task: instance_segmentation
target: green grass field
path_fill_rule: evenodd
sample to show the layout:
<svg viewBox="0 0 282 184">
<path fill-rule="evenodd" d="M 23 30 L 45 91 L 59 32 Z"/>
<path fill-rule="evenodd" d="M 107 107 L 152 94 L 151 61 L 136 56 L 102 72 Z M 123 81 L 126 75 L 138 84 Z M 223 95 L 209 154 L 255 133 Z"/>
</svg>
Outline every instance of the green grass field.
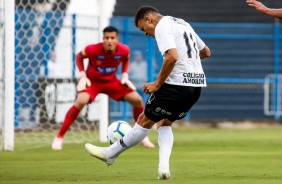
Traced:
<svg viewBox="0 0 282 184">
<path fill-rule="evenodd" d="M 196 184 L 282 184 L 282 128 L 275 128 L 244 130 L 201 129 L 181 128 L 176 128 L 174 131 L 175 141 L 171 159 L 171 171 L 172 179 L 165 181 L 157 181 L 158 149 L 149 150 L 145 149 L 140 146 L 135 147 L 122 154 L 113 166 L 108 167 L 98 160 L 91 157 L 84 151 L 83 144 L 64 144 L 64 151 L 56 152 L 52 151 L 49 144 L 33 145 L 16 144 L 16 148 L 14 152 L 0 152 L 0 184 L 47 184 L 58 183 L 63 184 L 74 183 L 125 184 L 146 184 L 163 183 Z M 152 131 L 149 137 L 156 143 L 157 141 L 157 135 L 156 131 Z"/>
</svg>

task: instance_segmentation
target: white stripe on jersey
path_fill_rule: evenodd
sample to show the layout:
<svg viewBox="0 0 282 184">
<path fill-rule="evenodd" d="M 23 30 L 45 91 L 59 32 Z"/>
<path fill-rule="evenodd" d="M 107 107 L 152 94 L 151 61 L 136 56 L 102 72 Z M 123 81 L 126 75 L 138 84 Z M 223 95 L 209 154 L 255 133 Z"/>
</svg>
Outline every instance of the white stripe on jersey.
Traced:
<svg viewBox="0 0 282 184">
<path fill-rule="evenodd" d="M 159 49 L 163 56 L 167 50 L 174 48 L 177 50 L 178 55 L 178 59 L 172 71 L 168 77 L 165 82 L 171 84 L 185 86 L 206 87 L 206 78 L 204 72 L 202 68 L 199 52 L 201 50 L 205 47 L 205 44 L 198 36 L 190 25 L 190 24 L 181 19 L 176 18 L 169 16 L 164 16 L 158 23 L 155 30 L 155 36 L 157 43 Z"/>
</svg>

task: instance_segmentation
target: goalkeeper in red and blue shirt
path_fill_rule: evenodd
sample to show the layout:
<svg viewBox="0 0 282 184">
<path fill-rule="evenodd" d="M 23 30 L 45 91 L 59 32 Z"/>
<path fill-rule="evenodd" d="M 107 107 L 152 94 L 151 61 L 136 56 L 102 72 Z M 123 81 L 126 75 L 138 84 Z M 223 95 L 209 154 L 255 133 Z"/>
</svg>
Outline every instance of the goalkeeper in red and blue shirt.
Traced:
<svg viewBox="0 0 282 184">
<path fill-rule="evenodd" d="M 67 130 L 76 119 L 83 107 L 89 103 L 93 102 L 99 93 L 103 93 L 107 95 L 111 98 L 117 101 L 124 100 L 131 104 L 133 108 L 133 116 L 136 122 L 140 113 L 142 113 L 144 109 L 142 98 L 136 91 L 135 87 L 128 77 L 129 59 L 130 49 L 125 45 L 118 42 L 118 30 L 114 27 L 110 26 L 103 29 L 103 42 L 89 45 L 79 53 L 76 56 L 76 63 L 80 73 L 80 78 L 77 87 L 78 95 L 74 104 L 66 114 L 64 121 L 59 131 L 52 144 L 52 150 L 62 150 L 63 137 Z M 154 144 L 146 137 L 141 143 L 145 148 L 154 148 Z M 117 70 L 120 64 L 122 64 L 122 77 L 120 81 L 116 76 Z M 88 58 L 88 65 L 85 71 L 83 60 Z"/>
</svg>

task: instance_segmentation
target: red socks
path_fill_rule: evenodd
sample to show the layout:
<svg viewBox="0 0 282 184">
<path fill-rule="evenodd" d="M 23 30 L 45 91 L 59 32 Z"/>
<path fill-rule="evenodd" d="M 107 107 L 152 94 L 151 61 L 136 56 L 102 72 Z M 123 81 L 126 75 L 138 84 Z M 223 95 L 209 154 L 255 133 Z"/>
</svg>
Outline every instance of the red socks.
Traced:
<svg viewBox="0 0 282 184">
<path fill-rule="evenodd" d="M 64 135 L 71 125 L 76 119 L 78 115 L 80 112 L 81 111 L 74 106 L 72 106 L 66 114 L 63 124 L 61 126 L 59 133 L 57 135 L 58 138 L 63 138 Z M 133 107 L 133 116 L 135 121 L 137 121 L 139 115 L 143 112 L 144 108 L 143 106 L 141 107 L 137 107 L 139 108 Z"/>
<path fill-rule="evenodd" d="M 137 120 L 139 115 L 143 112 L 144 108 L 143 105 L 142 107 L 138 107 L 137 109 L 137 107 L 133 107 L 133 116 L 136 123 Z"/>
<path fill-rule="evenodd" d="M 57 135 L 58 138 L 63 138 L 64 135 L 71 125 L 76 119 L 78 115 L 80 112 L 80 110 L 74 106 L 72 106 L 66 114 L 63 124 L 61 126 L 59 133 Z"/>
</svg>

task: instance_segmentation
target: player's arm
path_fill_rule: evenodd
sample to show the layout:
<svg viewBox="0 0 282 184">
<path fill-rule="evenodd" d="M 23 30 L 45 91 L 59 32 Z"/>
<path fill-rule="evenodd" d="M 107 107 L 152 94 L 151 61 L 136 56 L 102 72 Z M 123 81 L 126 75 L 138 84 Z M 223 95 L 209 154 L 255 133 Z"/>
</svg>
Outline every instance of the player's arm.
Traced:
<svg viewBox="0 0 282 184">
<path fill-rule="evenodd" d="M 246 1 L 249 6 L 253 7 L 259 11 L 259 12 L 272 16 L 277 18 L 282 19 L 282 9 L 274 9 L 266 7 L 265 5 L 258 1 L 254 0 L 248 0 Z"/>
<path fill-rule="evenodd" d="M 197 45 L 199 50 L 200 50 L 199 54 L 201 59 L 203 59 L 209 57 L 210 57 L 211 53 L 210 49 L 206 45 L 198 35 L 194 32 L 195 40 L 196 38 L 196 43 Z"/>
<path fill-rule="evenodd" d="M 211 56 L 211 52 L 209 48 L 206 46 L 201 50 L 200 51 L 200 58 L 203 59 Z"/>
<path fill-rule="evenodd" d="M 282 9 L 274 9 L 268 8 L 263 12 L 261 13 L 264 13 L 273 17 L 277 18 L 282 19 Z"/>
<path fill-rule="evenodd" d="M 129 62 L 130 64 L 129 58 L 129 54 L 126 59 L 122 62 L 122 73 L 128 73 L 129 67 Z"/>
<path fill-rule="evenodd" d="M 79 92 L 85 90 L 87 86 L 90 86 L 91 84 L 90 80 L 88 79 L 85 71 L 84 70 L 84 65 L 83 61 L 86 56 L 85 50 L 83 50 L 77 54 L 76 57 L 76 64 L 80 73 L 79 74 L 80 78 L 78 83 L 77 86 L 77 91 Z"/>
<path fill-rule="evenodd" d="M 84 69 L 84 65 L 83 61 L 86 55 L 85 56 L 85 51 L 83 50 L 77 54 L 76 57 L 76 64 L 78 68 L 79 72 L 84 72 L 85 73 Z"/>
<path fill-rule="evenodd" d="M 133 90 L 136 90 L 136 88 L 133 83 L 129 80 L 128 72 L 130 60 L 129 62 L 129 53 L 128 56 L 122 63 L 122 74 L 121 83 L 125 85 L 126 85 Z"/>
<path fill-rule="evenodd" d="M 144 84 L 143 89 L 142 89 L 144 93 L 149 94 L 150 94 L 156 91 L 160 88 L 167 78 L 173 69 L 178 58 L 177 50 L 174 48 L 171 49 L 167 50 L 163 61 L 162 67 L 158 76 L 155 81 L 156 82 L 150 83 L 148 83 Z"/>
</svg>

